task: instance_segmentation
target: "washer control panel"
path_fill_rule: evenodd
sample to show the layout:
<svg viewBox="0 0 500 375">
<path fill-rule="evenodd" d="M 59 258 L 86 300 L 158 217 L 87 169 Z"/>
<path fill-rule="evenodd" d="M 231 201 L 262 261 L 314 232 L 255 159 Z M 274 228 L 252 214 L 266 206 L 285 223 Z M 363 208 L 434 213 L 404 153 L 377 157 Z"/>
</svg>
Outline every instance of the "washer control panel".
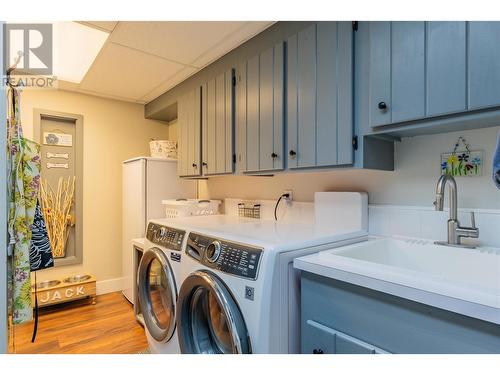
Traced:
<svg viewBox="0 0 500 375">
<path fill-rule="evenodd" d="M 180 230 L 149 222 L 146 235 L 147 239 L 157 245 L 167 248 L 171 250 L 181 251 L 182 247 L 182 243 L 185 235 L 185 231 Z"/>
<path fill-rule="evenodd" d="M 259 263 L 262 255 L 263 249 L 246 245 L 209 237 L 192 232 L 189 235 L 186 253 L 208 267 L 230 274 L 237 276 L 254 280 L 257 279 Z"/>
</svg>

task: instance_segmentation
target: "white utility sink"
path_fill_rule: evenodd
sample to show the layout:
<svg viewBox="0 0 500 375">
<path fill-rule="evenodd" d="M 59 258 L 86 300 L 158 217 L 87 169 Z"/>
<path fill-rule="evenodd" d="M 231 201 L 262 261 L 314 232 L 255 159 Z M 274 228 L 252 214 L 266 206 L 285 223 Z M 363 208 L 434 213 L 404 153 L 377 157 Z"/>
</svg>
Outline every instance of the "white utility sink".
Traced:
<svg viewBox="0 0 500 375">
<path fill-rule="evenodd" d="M 372 238 L 367 241 L 310 255 L 296 259 L 294 263 L 295 267 L 309 272 L 344 281 L 470 316 L 500 324 L 500 249 L 482 248 L 471 249 L 436 245 L 432 241 L 404 238 Z"/>
</svg>

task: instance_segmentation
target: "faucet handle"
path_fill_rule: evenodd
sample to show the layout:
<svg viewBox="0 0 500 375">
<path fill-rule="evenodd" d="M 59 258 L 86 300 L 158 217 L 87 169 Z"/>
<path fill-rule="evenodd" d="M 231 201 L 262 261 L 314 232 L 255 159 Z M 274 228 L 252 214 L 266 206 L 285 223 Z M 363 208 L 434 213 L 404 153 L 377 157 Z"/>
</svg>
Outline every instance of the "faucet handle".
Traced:
<svg viewBox="0 0 500 375">
<path fill-rule="evenodd" d="M 475 221 L 475 215 L 474 211 L 472 211 L 470 212 L 471 220 L 471 226 L 472 228 L 476 228 Z"/>
</svg>

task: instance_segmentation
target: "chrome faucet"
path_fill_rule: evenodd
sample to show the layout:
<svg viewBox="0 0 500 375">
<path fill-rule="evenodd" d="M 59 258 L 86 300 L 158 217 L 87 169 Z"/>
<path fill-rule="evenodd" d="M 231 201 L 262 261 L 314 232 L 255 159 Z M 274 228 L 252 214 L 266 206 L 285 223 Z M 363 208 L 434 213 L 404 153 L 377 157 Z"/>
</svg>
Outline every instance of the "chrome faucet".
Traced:
<svg viewBox="0 0 500 375">
<path fill-rule="evenodd" d="M 471 211 L 471 227 L 461 227 L 457 217 L 457 185 L 455 179 L 450 175 L 444 174 L 439 178 L 436 189 L 436 200 L 434 204 L 436 211 L 443 211 L 445 187 L 448 183 L 449 187 L 449 219 L 447 223 L 448 225 L 448 238 L 447 242 L 443 241 L 437 241 L 436 244 L 450 246 L 474 248 L 475 246 L 463 244 L 461 242 L 462 237 L 479 238 L 479 230 L 475 225 L 475 219 L 474 212 Z"/>
</svg>

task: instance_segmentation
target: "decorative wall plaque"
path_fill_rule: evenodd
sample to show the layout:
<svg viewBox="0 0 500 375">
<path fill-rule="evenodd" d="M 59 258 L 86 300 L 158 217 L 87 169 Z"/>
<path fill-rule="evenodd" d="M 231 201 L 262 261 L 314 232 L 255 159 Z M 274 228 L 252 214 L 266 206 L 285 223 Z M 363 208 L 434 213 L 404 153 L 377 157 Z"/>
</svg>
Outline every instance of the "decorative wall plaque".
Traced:
<svg viewBox="0 0 500 375">
<path fill-rule="evenodd" d="M 69 164 L 67 163 L 47 163 L 46 167 L 49 169 L 54 168 L 58 168 L 67 169 L 69 168 Z"/>
<path fill-rule="evenodd" d="M 474 151 L 470 150 L 470 146 L 463 137 L 460 137 L 455 144 L 452 152 L 444 153 L 441 154 L 441 170 L 442 174 L 449 174 L 453 176 L 482 176 L 483 158 L 483 151 L 479 150 Z"/>
<path fill-rule="evenodd" d="M 47 145 L 56 146 L 72 147 L 73 143 L 72 142 L 72 135 L 70 134 L 51 132 L 44 132 L 43 135 L 43 144 Z"/>
</svg>

